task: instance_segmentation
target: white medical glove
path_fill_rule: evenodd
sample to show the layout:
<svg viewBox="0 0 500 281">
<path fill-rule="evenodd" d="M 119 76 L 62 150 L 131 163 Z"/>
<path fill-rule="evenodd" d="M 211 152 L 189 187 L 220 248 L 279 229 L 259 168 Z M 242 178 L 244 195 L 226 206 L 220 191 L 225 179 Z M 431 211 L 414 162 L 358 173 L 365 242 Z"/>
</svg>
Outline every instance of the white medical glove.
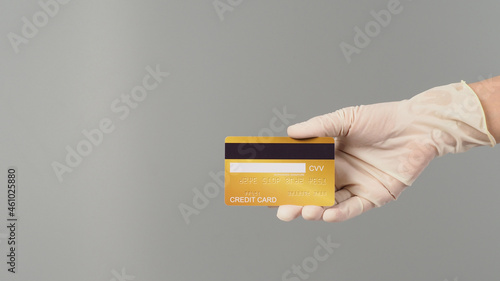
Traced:
<svg viewBox="0 0 500 281">
<path fill-rule="evenodd" d="M 473 147 L 487 145 L 494 146 L 497 142 L 487 129 L 485 117 L 480 101 L 472 89 L 464 81 L 430 89 L 408 100 L 343 108 L 332 113 L 315 117 L 305 122 L 293 125 L 288 128 L 288 136 L 295 138 L 324 137 L 335 137 L 335 156 L 336 204 L 328 207 L 314 206 L 297 206 L 285 205 L 279 207 L 277 215 L 281 220 L 288 221 L 301 215 L 308 220 L 323 220 L 329 222 L 343 221 L 354 217 L 366 211 L 396 199 L 406 186 L 411 185 L 433 158 L 447 154 L 463 152 Z"/>
</svg>

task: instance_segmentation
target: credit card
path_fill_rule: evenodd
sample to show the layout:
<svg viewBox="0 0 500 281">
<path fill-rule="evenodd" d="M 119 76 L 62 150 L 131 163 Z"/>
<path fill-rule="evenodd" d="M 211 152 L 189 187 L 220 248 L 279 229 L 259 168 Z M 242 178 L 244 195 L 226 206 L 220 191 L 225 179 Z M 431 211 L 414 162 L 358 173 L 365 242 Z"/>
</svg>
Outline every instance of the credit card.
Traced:
<svg viewBox="0 0 500 281">
<path fill-rule="evenodd" d="M 335 203 L 335 180 L 334 139 L 326 137 L 305 139 L 300 140 L 287 137 L 240 137 L 230 136 L 225 139 L 225 205 L 254 206 L 304 205 L 330 206 Z"/>
</svg>

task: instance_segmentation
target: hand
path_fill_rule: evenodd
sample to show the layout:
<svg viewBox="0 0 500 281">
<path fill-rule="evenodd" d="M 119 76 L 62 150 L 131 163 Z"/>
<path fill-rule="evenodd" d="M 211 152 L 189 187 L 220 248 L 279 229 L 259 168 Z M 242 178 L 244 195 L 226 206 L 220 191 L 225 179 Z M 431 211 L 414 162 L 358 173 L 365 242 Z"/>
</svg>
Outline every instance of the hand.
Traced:
<svg viewBox="0 0 500 281">
<path fill-rule="evenodd" d="M 470 87 L 463 82 L 434 88 L 420 94 L 409 100 L 394 102 L 344 108 L 331 113 L 313 118 L 305 122 L 288 127 L 288 135 L 293 138 L 328 137 L 336 137 L 335 158 L 336 204 L 328 207 L 314 206 L 297 206 L 285 205 L 279 207 L 277 215 L 281 220 L 289 221 L 301 215 L 308 220 L 323 220 L 329 222 L 337 222 L 347 220 L 373 208 L 381 206 L 390 201 L 397 199 L 406 186 L 411 185 L 432 159 L 450 152 L 456 153 L 465 151 L 474 146 L 489 145 L 494 146 L 496 142 L 492 135 L 488 132 L 483 110 L 477 97 Z"/>
</svg>

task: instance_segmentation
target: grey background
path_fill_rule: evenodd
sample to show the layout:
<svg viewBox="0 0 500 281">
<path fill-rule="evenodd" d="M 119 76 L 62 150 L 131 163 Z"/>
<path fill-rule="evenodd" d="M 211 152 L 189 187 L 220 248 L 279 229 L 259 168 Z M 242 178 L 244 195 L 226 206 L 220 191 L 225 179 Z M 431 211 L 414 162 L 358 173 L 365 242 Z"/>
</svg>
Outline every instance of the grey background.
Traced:
<svg viewBox="0 0 500 281">
<path fill-rule="evenodd" d="M 244 1 L 219 18 L 212 1 L 74 1 L 60 7 L 60 11 L 16 54 L 7 37 L 10 31 L 21 35 L 22 17 L 30 18 L 41 9 L 37 1 L 0 1 L 0 176 L 5 179 L 8 165 L 18 166 L 19 183 L 18 275 L 6 274 L 6 239 L 0 239 L 0 280 L 112 280 L 123 269 L 136 280 L 281 280 L 282 273 L 312 255 L 318 236 L 342 245 L 310 275 L 309 280 L 497 280 L 500 255 L 498 212 L 500 150 L 480 147 L 467 153 L 437 158 L 398 200 L 347 222 L 336 224 L 298 220 L 288 223 L 277 220 L 274 209 L 255 207 L 225 207 L 222 191 L 186 225 L 178 208 L 181 203 L 192 205 L 194 187 L 199 190 L 212 181 L 208 173 L 223 170 L 223 141 L 227 135 L 257 135 L 273 117 L 273 107 L 296 115 L 293 123 L 346 106 L 404 99 L 435 86 L 466 80 L 471 82 L 500 74 L 498 1 L 401 1 L 403 10 L 348 64 L 339 47 L 340 42 L 353 43 L 355 25 L 362 28 L 373 19 L 369 11 L 385 9 L 389 1 Z M 112 119 L 117 128 L 60 183 L 51 168 L 52 161 L 64 162 L 65 146 L 74 147 L 83 138 L 81 131 L 95 128 L 103 117 Z M 147 65 L 172 73 L 123 122 L 109 109 L 112 101 L 141 83 Z M 0 198 L 0 234 L 5 233 L 6 187 L 3 183 Z"/>
</svg>

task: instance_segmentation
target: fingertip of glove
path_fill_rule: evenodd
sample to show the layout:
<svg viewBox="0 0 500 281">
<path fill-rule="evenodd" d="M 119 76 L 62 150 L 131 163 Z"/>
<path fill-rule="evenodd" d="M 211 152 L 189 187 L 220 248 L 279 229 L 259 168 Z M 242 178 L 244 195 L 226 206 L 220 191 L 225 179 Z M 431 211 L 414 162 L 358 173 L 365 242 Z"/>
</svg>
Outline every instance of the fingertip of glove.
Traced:
<svg viewBox="0 0 500 281">
<path fill-rule="evenodd" d="M 289 137 L 296 138 L 300 138 L 302 134 L 303 130 L 302 130 L 304 126 L 304 122 L 302 122 L 289 126 L 287 129 L 287 133 Z"/>
<path fill-rule="evenodd" d="M 300 212 L 300 208 L 299 210 L 295 210 L 294 206 L 280 206 L 278 209 L 277 213 L 277 217 L 281 220 L 287 222 L 291 221 L 297 217 Z M 295 207 L 299 207 L 299 208 L 301 207 L 297 206 Z"/>
<path fill-rule="evenodd" d="M 341 222 L 346 220 L 347 218 L 347 216 L 340 210 L 336 208 L 326 210 L 323 214 L 323 221 L 328 222 Z"/>
</svg>

